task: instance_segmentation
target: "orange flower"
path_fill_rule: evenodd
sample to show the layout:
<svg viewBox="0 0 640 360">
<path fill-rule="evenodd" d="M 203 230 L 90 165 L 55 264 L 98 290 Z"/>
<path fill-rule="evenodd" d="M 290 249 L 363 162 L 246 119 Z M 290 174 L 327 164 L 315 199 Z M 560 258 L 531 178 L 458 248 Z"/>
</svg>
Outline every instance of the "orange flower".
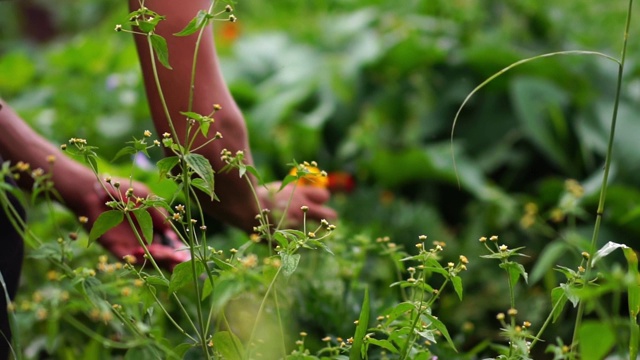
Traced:
<svg viewBox="0 0 640 360">
<path fill-rule="evenodd" d="M 310 186 L 322 188 L 327 188 L 329 181 L 327 176 L 322 174 L 321 170 L 319 168 L 312 166 L 305 166 L 308 173 L 301 177 L 298 181 L 298 185 L 303 186 Z M 293 167 L 289 174 L 294 176 L 297 175 L 297 168 Z"/>
</svg>

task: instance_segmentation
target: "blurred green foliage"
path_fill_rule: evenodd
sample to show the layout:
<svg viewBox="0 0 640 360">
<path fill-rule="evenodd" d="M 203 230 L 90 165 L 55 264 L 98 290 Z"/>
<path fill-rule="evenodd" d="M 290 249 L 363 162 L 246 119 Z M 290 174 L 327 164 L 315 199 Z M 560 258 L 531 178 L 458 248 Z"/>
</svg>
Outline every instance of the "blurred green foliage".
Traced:
<svg viewBox="0 0 640 360">
<path fill-rule="evenodd" d="M 592 226 L 609 130 L 617 68 L 614 63 L 591 57 L 553 57 L 522 66 L 494 81 L 477 94 L 463 111 L 451 145 L 451 129 L 456 110 L 472 89 L 488 77 L 517 60 L 548 52 L 573 49 L 601 51 L 616 57 L 620 52 L 626 1 L 478 0 L 336 0 L 312 2 L 281 0 L 277 2 L 238 2 L 236 13 L 241 21 L 235 27 L 221 22 L 217 35 L 225 76 L 246 117 L 256 163 L 267 178 L 282 177 L 290 160 L 316 160 L 328 171 L 346 171 L 354 175 L 358 186 L 353 193 L 336 195 L 332 202 L 340 212 L 345 244 L 357 247 L 385 235 L 410 249 L 419 233 L 444 242 L 472 260 L 465 284 L 466 299 L 475 305 L 460 310 L 453 294 L 443 297 L 439 315 L 455 330 L 472 321 L 476 329 L 462 336 L 470 344 L 496 327 L 490 316 L 507 307 L 506 285 L 493 281 L 500 271 L 479 260 L 478 236 L 497 234 L 510 246 L 526 246 L 525 267 L 536 274 L 529 288 L 520 290 L 529 298 L 525 311 L 534 323 L 550 310 L 546 292 L 557 277 L 550 269 L 555 264 L 577 260 Z M 0 92 L 39 132 L 56 143 L 83 136 L 99 147 L 104 157 L 110 159 L 131 135 L 151 127 L 132 40 L 113 34 L 113 26 L 126 10 L 124 2 L 67 0 L 55 6 L 44 1 L 30 2 L 49 14 L 54 33 L 46 44 L 37 43 L 22 36 L 35 24 L 17 4 L 0 2 L 0 12 L 9 20 L 0 24 L 3 35 L 0 45 L 0 75 Z M 640 208 L 640 160 L 638 115 L 640 39 L 635 39 L 632 31 L 614 151 L 613 172 L 602 236 L 638 248 Z M 344 331 L 343 319 L 356 319 L 362 282 L 374 283 L 372 307 L 381 308 L 395 294 L 386 287 L 396 274 L 380 265 L 380 259 L 358 259 L 361 269 L 348 269 L 351 252 L 345 250 L 334 260 L 344 272 L 326 268 L 327 280 L 312 282 L 302 289 L 300 321 L 320 334 Z M 565 179 L 578 179 L 586 194 L 575 213 L 565 209 L 566 220 L 551 221 L 554 210 L 562 207 Z M 522 226 L 526 203 L 535 203 L 538 208 L 533 226 Z M 456 174 L 451 157 L 455 155 L 458 167 Z M 557 333 L 567 335 L 561 325 Z"/>
</svg>

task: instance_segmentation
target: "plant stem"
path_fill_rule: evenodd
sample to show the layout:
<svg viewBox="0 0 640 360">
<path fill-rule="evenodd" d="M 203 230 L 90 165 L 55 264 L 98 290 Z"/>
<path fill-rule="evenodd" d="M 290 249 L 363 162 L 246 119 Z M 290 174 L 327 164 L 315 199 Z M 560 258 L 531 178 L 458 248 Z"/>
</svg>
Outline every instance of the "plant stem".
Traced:
<svg viewBox="0 0 640 360">
<path fill-rule="evenodd" d="M 607 185 L 611 164 L 611 159 L 619 106 L 627 48 L 629 31 L 631 21 L 632 13 L 633 0 L 629 0 L 627 15 L 625 26 L 623 44 L 619 61 L 616 90 L 608 143 L 604 169 L 603 180 L 600 191 L 600 195 L 596 215 L 596 219 L 589 251 L 590 259 L 593 258 L 600 229 L 606 196 Z M 571 346 L 573 354 L 578 340 L 578 333 L 584 313 L 584 301 L 580 301 L 578 307 Z M 589 274 L 592 268 L 592 262 L 587 260 L 586 274 Z M 589 278 L 585 275 L 585 279 Z"/>
<path fill-rule="evenodd" d="M 260 305 L 258 312 L 255 319 L 254 325 L 252 329 L 251 334 L 247 343 L 250 344 L 253 342 L 260 318 L 264 310 L 265 304 L 266 306 L 266 301 L 277 280 L 280 273 L 282 269 L 282 266 L 280 266 L 277 271 L 268 287 Z M 250 359 L 250 347 L 247 348 L 247 354 L 246 358 Z"/>
</svg>

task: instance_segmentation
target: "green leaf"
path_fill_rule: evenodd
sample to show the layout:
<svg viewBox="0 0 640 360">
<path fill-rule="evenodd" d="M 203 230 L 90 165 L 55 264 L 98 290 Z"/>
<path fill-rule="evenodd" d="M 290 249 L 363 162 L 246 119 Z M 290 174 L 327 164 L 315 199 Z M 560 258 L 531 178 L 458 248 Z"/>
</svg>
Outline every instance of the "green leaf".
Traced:
<svg viewBox="0 0 640 360">
<path fill-rule="evenodd" d="M 297 176 L 293 175 L 288 175 L 282 180 L 281 185 L 278 191 L 280 191 L 290 183 L 297 180 L 298 179 Z"/>
<path fill-rule="evenodd" d="M 445 325 L 440 320 L 433 316 L 427 313 L 423 313 L 423 315 L 427 317 L 431 322 L 436 329 L 439 330 L 446 339 L 450 346 L 457 352 L 457 350 L 451 338 Z"/>
<path fill-rule="evenodd" d="M 204 271 L 204 265 L 199 261 L 195 260 L 189 260 L 189 261 L 178 264 L 174 269 L 170 280 L 168 292 L 172 293 L 192 282 L 200 276 Z M 195 264 L 195 275 L 192 267 L 194 261 L 196 261 Z"/>
<path fill-rule="evenodd" d="M 408 302 L 404 302 L 397 304 L 388 315 L 389 317 L 387 321 L 389 322 L 394 320 L 410 311 L 415 309 L 417 307 L 413 304 Z"/>
<path fill-rule="evenodd" d="M 397 353 L 399 352 L 397 348 L 393 345 L 393 343 L 387 340 L 380 340 L 373 338 L 369 338 L 368 341 L 371 344 L 378 346 L 391 352 L 392 353 Z"/>
<path fill-rule="evenodd" d="M 565 290 L 561 287 L 557 287 L 552 290 L 551 295 L 551 302 L 553 305 L 553 315 L 552 320 L 554 324 L 562 312 L 566 303 L 568 299 Z"/>
<path fill-rule="evenodd" d="M 256 179 L 258 182 L 258 184 L 264 184 L 264 182 L 259 173 L 254 166 L 249 165 L 245 165 L 246 171 L 253 175 Z"/>
<path fill-rule="evenodd" d="M 137 222 L 140 227 L 143 237 L 146 241 L 147 244 L 151 244 L 153 240 L 154 234 L 154 230 L 152 218 L 147 209 L 142 208 L 132 211 Z"/>
<path fill-rule="evenodd" d="M 197 154 L 190 153 L 185 155 L 184 158 L 189 167 L 194 171 L 207 183 L 208 189 L 210 189 L 209 195 L 211 196 L 211 200 L 214 200 L 214 172 L 210 163 L 208 159 L 201 155 Z"/>
<path fill-rule="evenodd" d="M 120 224 L 123 220 L 124 216 L 122 212 L 118 210 L 109 210 L 104 212 L 97 218 L 92 227 L 90 231 L 89 238 L 89 244 L 93 243 L 96 240 L 101 236 L 105 234 L 106 232 Z"/>
<path fill-rule="evenodd" d="M 564 284 L 560 284 L 560 286 L 564 292 L 565 295 L 569 301 L 571 301 L 574 307 L 575 308 L 578 304 L 580 300 L 580 299 L 572 285 Z"/>
<path fill-rule="evenodd" d="M 202 115 L 195 112 L 180 112 L 180 114 L 187 117 L 188 118 L 198 120 L 202 119 L 203 117 Z"/>
<path fill-rule="evenodd" d="M 174 167 L 177 166 L 179 162 L 179 158 L 176 156 L 171 156 L 173 157 L 168 157 L 164 158 L 157 162 L 157 166 L 159 173 L 160 180 L 168 176 Z"/>
<path fill-rule="evenodd" d="M 571 160 L 568 152 L 563 147 L 569 139 L 569 129 L 566 120 L 562 114 L 569 101 L 568 93 L 550 80 L 526 77 L 520 77 L 512 80 L 511 94 L 516 114 L 525 134 L 534 145 L 550 160 L 563 169 L 574 169 L 576 165 Z"/>
<path fill-rule="evenodd" d="M 631 316 L 636 317 L 640 314 L 640 274 L 638 268 L 638 259 L 637 255 L 633 249 L 629 248 L 625 248 L 623 251 L 628 263 L 628 272 L 630 276 L 631 282 L 628 287 L 628 292 L 629 312 Z"/>
<path fill-rule="evenodd" d="M 279 231 L 278 231 L 273 234 L 273 237 L 283 249 L 286 249 L 288 246 L 289 242 L 286 236 L 286 235 Z"/>
<path fill-rule="evenodd" d="M 119 150 L 111 161 L 113 162 L 119 158 L 126 155 L 132 155 L 136 153 L 137 152 L 135 148 L 130 146 L 127 146 Z"/>
<path fill-rule="evenodd" d="M 186 352 L 190 349 L 194 347 L 194 345 L 189 343 L 183 343 L 179 345 L 172 349 L 174 353 L 179 359 L 183 359 L 184 356 Z"/>
<path fill-rule="evenodd" d="M 161 36 L 156 34 L 150 34 L 149 37 L 151 45 L 158 59 L 162 65 L 169 69 L 173 68 L 170 66 L 168 56 L 169 58 L 167 43 L 165 39 Z"/>
<path fill-rule="evenodd" d="M 501 263 L 499 267 L 504 269 L 508 272 L 511 282 L 512 286 L 515 286 L 520 276 L 524 277 L 525 282 L 528 282 L 528 275 L 522 265 L 518 263 L 508 261 L 510 262 Z"/>
<path fill-rule="evenodd" d="M 533 268 L 530 276 L 532 283 L 535 283 L 542 279 L 547 272 L 552 269 L 559 259 L 567 252 L 568 248 L 567 243 L 560 241 L 554 241 L 545 247 L 540 254 Z"/>
<path fill-rule="evenodd" d="M 206 11 L 200 10 L 194 18 L 178 33 L 174 33 L 173 35 L 178 36 L 186 36 L 190 35 L 194 33 L 206 25 L 208 20 L 210 16 Z"/>
<path fill-rule="evenodd" d="M 231 360 L 241 360 L 244 351 L 241 343 L 237 336 L 232 333 L 228 331 L 218 331 L 213 335 L 213 339 L 214 349 L 220 353 L 224 359 Z"/>
<path fill-rule="evenodd" d="M 629 359 L 636 359 L 639 350 L 638 346 L 640 343 L 640 327 L 638 323 L 638 317 L 640 310 L 640 274 L 638 268 L 638 257 L 634 250 L 630 248 L 624 248 L 623 251 L 628 263 L 628 270 L 630 281 L 628 288 L 629 325 L 630 329 L 629 350 Z"/>
<path fill-rule="evenodd" d="M 201 178 L 195 178 L 191 180 L 191 185 L 196 188 L 207 194 L 213 192 L 213 189 L 210 189 L 208 183 L 204 180 Z M 220 200 L 219 199 L 214 192 L 213 196 L 215 201 L 216 200 Z"/>
<path fill-rule="evenodd" d="M 147 277 L 146 276 L 145 281 L 150 285 L 154 285 L 166 287 L 168 288 L 169 286 L 169 281 L 165 278 L 156 275 L 152 275 Z"/>
<path fill-rule="evenodd" d="M 369 320 L 370 314 L 370 304 L 369 293 L 368 288 L 365 288 L 363 303 L 355 333 L 353 342 L 349 357 L 350 360 L 358 360 L 364 358 L 364 350 L 363 343 L 368 327 Z"/>
<path fill-rule="evenodd" d="M 605 358 L 615 344 L 616 339 L 616 335 L 608 324 L 600 321 L 585 321 L 581 326 L 578 332 L 579 338 L 580 360 L 600 360 Z"/>
<path fill-rule="evenodd" d="M 300 254 L 293 254 L 281 253 L 283 273 L 284 273 L 285 277 L 288 277 L 294 273 L 298 265 L 300 258 Z"/>
<path fill-rule="evenodd" d="M 463 288 L 462 281 L 461 277 L 457 276 L 453 276 L 451 279 L 452 283 L 457 294 L 460 300 L 462 301 L 463 293 Z"/>
</svg>

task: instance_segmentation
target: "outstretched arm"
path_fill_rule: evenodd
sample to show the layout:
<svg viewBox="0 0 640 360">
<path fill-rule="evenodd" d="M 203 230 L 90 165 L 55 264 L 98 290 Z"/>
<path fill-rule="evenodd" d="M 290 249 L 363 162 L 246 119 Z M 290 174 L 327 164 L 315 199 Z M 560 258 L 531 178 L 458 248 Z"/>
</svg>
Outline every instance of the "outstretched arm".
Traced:
<svg viewBox="0 0 640 360">
<path fill-rule="evenodd" d="M 176 1 L 172 0 L 147 0 L 144 6 L 160 14 L 166 16 L 166 20 L 160 22 L 155 31 L 167 40 L 171 70 L 158 64 L 157 71 L 165 100 L 179 139 L 184 139 L 187 126 L 185 116 L 179 115 L 181 111 L 191 111 L 201 114 L 208 114 L 212 112 L 214 104 L 221 104 L 222 110 L 215 113 L 215 120 L 212 129 L 221 133 L 224 138 L 209 143 L 198 152 L 208 158 L 215 171 L 220 169 L 225 165 L 220 159 L 221 150 L 226 148 L 233 153 L 239 150 L 244 151 L 246 160 L 250 165 L 252 161 L 244 118 L 230 93 L 222 76 L 214 44 L 211 24 L 205 29 L 198 52 L 192 109 L 188 108 L 193 59 L 196 47 L 197 33 L 186 37 L 177 37 L 172 34 L 180 32 L 200 10 L 206 10 L 211 5 L 209 0 Z M 246 181 L 240 179 L 236 170 L 226 174 L 217 173 L 215 191 L 221 202 L 206 202 L 206 210 L 216 218 L 249 231 L 258 223 L 253 219 L 258 211 L 249 187 Z M 153 120 L 158 133 L 170 132 L 169 121 L 165 113 L 156 84 L 148 45 L 145 36 L 134 36 L 141 62 L 144 80 Z M 329 194 L 325 189 L 309 188 L 298 188 L 291 205 L 289 217 L 292 223 L 299 223 L 301 219 L 300 206 L 305 205 L 309 207 L 308 217 L 319 219 L 335 217 L 335 211 L 322 205 L 328 200 Z M 260 190 L 263 206 L 268 208 L 277 207 L 288 200 L 289 192 L 285 191 L 273 199 L 269 199 L 265 190 Z M 138 0 L 129 0 L 132 12 L 140 7 Z M 196 142 L 196 146 L 202 144 L 208 140 L 201 135 Z"/>
<path fill-rule="evenodd" d="M 107 209 L 105 202 L 108 198 L 106 193 L 91 170 L 65 155 L 61 150 L 44 139 L 27 125 L 7 104 L 0 100 L 0 153 L 5 160 L 9 160 L 14 164 L 20 161 L 29 164 L 30 168 L 34 170 L 39 168 L 46 172 L 50 171 L 55 190 L 59 193 L 67 207 L 79 216 L 86 216 L 88 220 L 87 226 L 90 227 L 100 214 Z M 128 224 L 121 224 L 101 237 L 99 241 L 105 248 L 119 258 L 125 255 L 142 255 L 141 248 Z M 174 247 L 182 246 L 176 239 L 174 234 L 174 246 L 162 246 L 158 240 L 151 245 L 150 250 L 158 262 L 170 267 L 186 259 L 186 254 L 176 253 Z M 164 217 L 158 213 L 152 213 L 157 236 L 161 234 L 169 235 L 169 227 L 164 221 Z M 18 184 L 23 188 L 29 190 L 33 184 L 30 176 L 23 174 L 18 180 Z M 149 192 L 145 185 L 133 182 L 133 187 L 137 196 L 145 197 Z M 122 180 L 124 191 L 128 186 L 128 180 Z"/>
</svg>

